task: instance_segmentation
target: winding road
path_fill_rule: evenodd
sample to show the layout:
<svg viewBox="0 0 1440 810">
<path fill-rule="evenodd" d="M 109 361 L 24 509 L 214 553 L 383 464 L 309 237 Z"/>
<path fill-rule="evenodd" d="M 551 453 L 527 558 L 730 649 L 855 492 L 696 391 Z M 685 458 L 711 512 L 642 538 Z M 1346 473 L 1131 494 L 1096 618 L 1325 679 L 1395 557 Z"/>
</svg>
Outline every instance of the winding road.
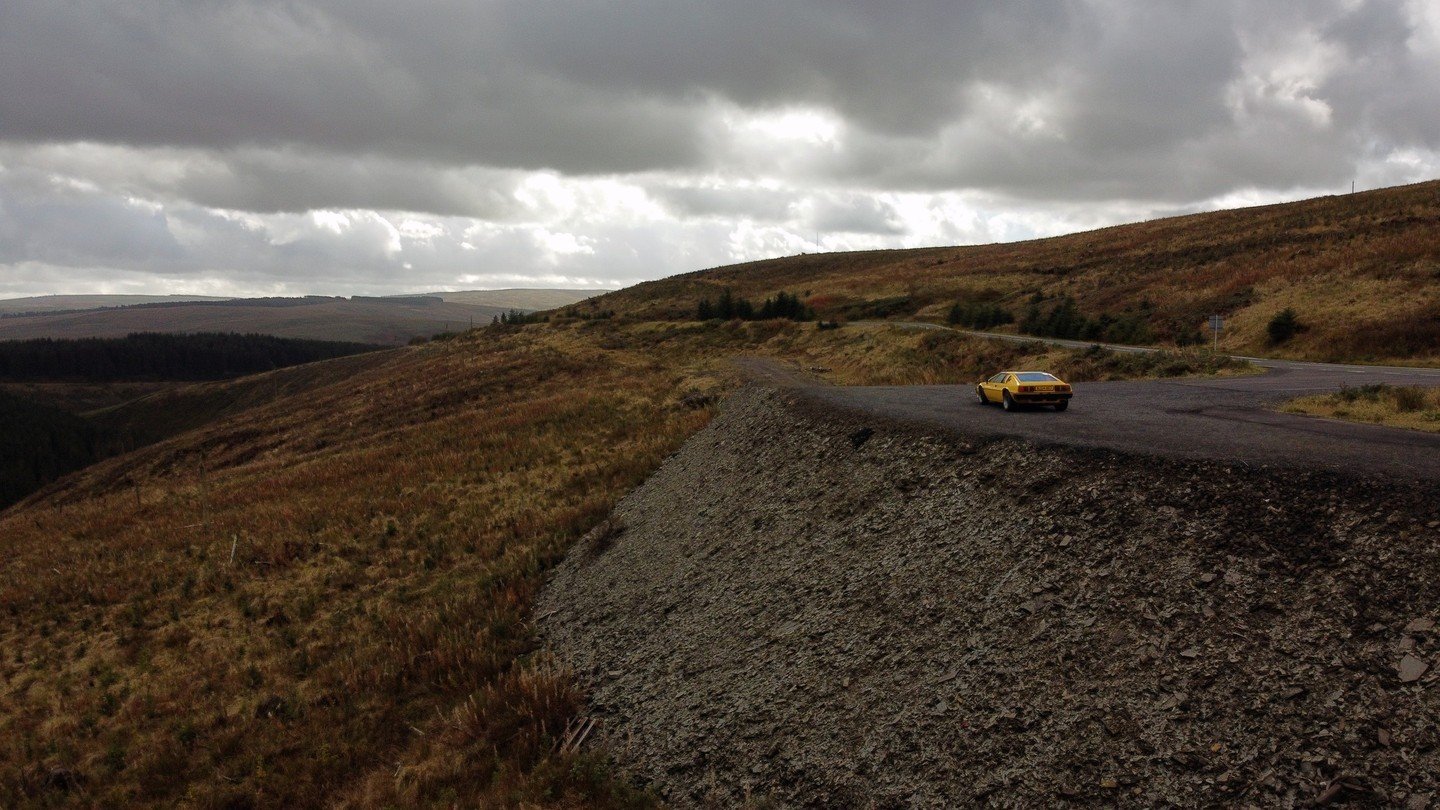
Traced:
<svg viewBox="0 0 1440 810">
<path fill-rule="evenodd" d="M 1185 459 L 1208 459 L 1285 468 L 1313 469 L 1414 480 L 1440 481 L 1440 434 L 1435 434 L 1282 413 L 1274 406 L 1294 397 L 1371 384 L 1440 386 L 1440 369 L 1348 365 L 1245 358 L 1267 370 L 1263 375 L 1074 384 L 1075 396 L 1068 411 L 1059 414 L 1048 408 L 1008 412 L 978 403 L 973 386 L 887 386 L 865 387 L 807 386 L 801 390 L 807 397 L 840 407 L 970 435 L 1018 437 L 1044 444 L 1065 444 Z M 1135 347 L 1112 346 L 1120 351 L 1146 351 Z M 1014 336 L 982 335 L 1013 340 Z"/>
</svg>

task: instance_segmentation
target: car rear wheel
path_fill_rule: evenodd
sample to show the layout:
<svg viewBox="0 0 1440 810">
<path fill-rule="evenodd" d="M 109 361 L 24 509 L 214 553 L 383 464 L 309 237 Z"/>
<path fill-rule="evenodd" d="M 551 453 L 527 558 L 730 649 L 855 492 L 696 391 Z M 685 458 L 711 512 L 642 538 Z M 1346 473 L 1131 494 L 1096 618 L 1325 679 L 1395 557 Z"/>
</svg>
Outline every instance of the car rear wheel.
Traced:
<svg viewBox="0 0 1440 810">
<path fill-rule="evenodd" d="M 1054 405 L 1054 409 L 1058 412 L 1064 412 L 1068 407 L 1068 401 L 1060 401 Z"/>
<path fill-rule="evenodd" d="M 1002 406 L 1005 411 L 1014 411 L 1018 409 L 1018 405 L 1009 392 L 1005 391 L 1002 398 Z"/>
<path fill-rule="evenodd" d="M 984 392 L 983 388 L 977 386 L 976 391 L 977 396 L 979 401 L 981 405 L 989 404 L 988 400 Z"/>
</svg>

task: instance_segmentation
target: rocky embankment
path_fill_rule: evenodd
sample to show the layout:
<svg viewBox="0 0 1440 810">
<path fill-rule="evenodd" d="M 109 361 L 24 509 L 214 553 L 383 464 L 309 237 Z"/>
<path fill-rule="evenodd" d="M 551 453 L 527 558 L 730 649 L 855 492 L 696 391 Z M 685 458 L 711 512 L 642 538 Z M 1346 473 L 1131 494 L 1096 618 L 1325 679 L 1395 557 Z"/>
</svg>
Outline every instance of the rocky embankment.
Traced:
<svg viewBox="0 0 1440 810">
<path fill-rule="evenodd" d="M 821 409 L 787 393 L 752 388 L 728 401 L 720 417 L 619 505 L 613 518 L 573 551 L 546 589 L 537 616 L 545 642 L 591 686 L 596 733 L 622 767 L 676 806 L 770 802 L 783 806 L 1042 806 L 1086 803 L 1287 806 L 1329 804 L 1440 807 L 1440 497 L 1434 488 L 1212 464 L 1184 463 L 920 432 Z"/>
</svg>

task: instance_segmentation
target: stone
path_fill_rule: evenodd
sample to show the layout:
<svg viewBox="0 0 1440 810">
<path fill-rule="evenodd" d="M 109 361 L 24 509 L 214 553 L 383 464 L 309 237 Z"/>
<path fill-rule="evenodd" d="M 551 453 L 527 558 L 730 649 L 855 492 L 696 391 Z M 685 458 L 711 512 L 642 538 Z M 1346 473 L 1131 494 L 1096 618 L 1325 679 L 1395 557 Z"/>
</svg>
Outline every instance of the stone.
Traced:
<svg viewBox="0 0 1440 810">
<path fill-rule="evenodd" d="M 1413 682 L 1419 680 L 1429 668 L 1425 662 L 1413 655 L 1406 655 L 1401 660 L 1397 668 L 1401 682 Z"/>
</svg>

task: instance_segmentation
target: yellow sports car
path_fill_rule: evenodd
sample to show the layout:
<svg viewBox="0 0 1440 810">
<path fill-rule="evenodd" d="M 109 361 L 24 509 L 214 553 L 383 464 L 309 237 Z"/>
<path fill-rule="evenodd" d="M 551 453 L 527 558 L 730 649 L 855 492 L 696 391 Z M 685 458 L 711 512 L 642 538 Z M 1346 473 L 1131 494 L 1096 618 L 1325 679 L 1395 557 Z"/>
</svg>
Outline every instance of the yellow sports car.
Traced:
<svg viewBox="0 0 1440 810">
<path fill-rule="evenodd" d="M 1058 411 L 1065 411 L 1072 396 L 1071 386 L 1048 372 L 1032 371 L 1004 371 L 977 385 L 976 393 L 982 404 L 1000 403 L 1006 411 L 1012 411 L 1023 405 L 1051 405 Z"/>
</svg>

